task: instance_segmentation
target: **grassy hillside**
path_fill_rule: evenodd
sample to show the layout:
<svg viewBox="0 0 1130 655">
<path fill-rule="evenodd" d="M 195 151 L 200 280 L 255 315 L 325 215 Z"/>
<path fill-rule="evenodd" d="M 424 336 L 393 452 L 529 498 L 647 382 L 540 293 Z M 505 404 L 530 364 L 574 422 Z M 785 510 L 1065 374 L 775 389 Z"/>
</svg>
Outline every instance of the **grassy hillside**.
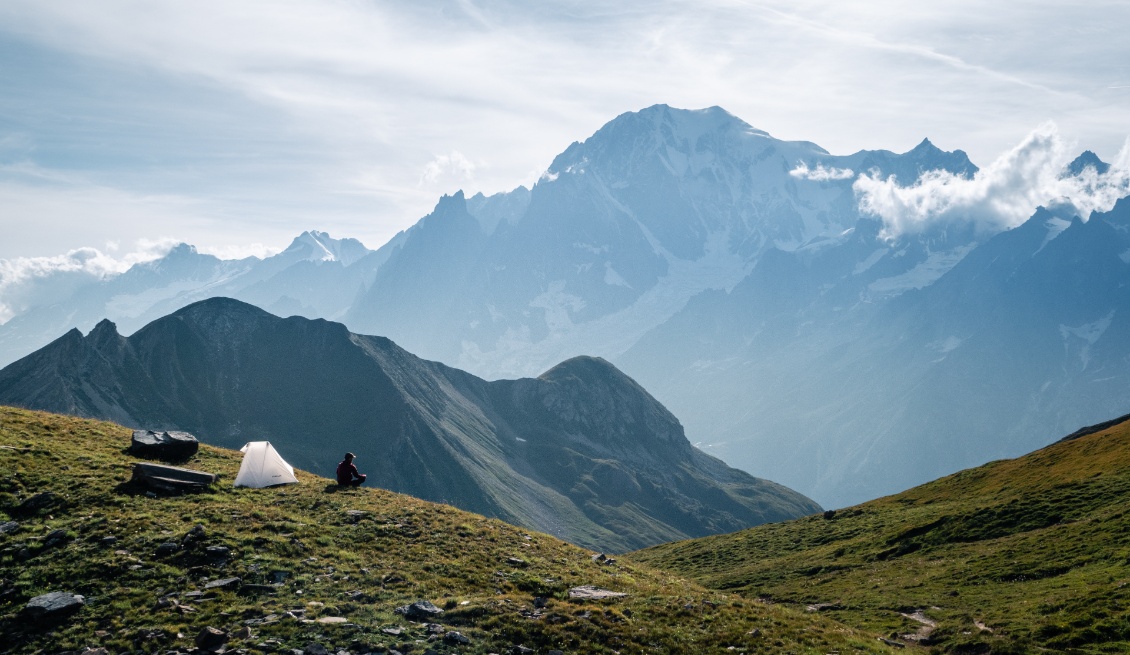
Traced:
<svg viewBox="0 0 1130 655">
<path fill-rule="evenodd" d="M 318 642 L 331 651 L 426 653 L 508 653 L 518 644 L 543 654 L 557 648 L 566 653 L 888 653 L 876 636 L 779 606 L 717 592 L 638 564 L 593 562 L 592 553 L 546 536 L 448 507 L 374 489 L 339 490 L 326 480 L 299 471 L 300 485 L 257 490 L 231 488 L 240 454 L 204 446 L 187 466 L 223 475 L 210 492 L 176 497 L 151 497 L 128 482 L 134 459 L 126 454 L 130 431 L 112 424 L 0 407 L 0 522 L 16 520 L 20 529 L 0 537 L 0 653 L 59 653 L 98 645 L 112 653 L 189 651 L 194 637 L 207 625 L 233 633 L 249 625 L 250 637 L 232 637 L 229 647 L 251 653 L 284 652 Z M 29 598 L 56 590 L 85 595 L 87 606 L 57 625 L 36 626 L 19 615 Z M 404 619 L 394 609 L 423 598 L 446 610 L 435 629 Z M 600 601 L 569 599 L 568 589 L 582 584 L 627 593 L 625 598 Z M 57 503 L 37 511 L 18 510 L 23 501 L 46 490 L 59 495 Z M 233 577 L 242 579 L 231 588 L 206 588 L 206 584 Z M 208 547 L 227 547 L 227 557 L 209 555 Z M 158 554 L 163 543 L 178 543 L 177 551 Z M 203 538 L 185 539 L 199 524 Z M 470 643 L 459 643 L 452 633 L 460 632 Z"/>
<path fill-rule="evenodd" d="M 1075 439 L 1060 442 L 1018 459 L 992 462 L 895 495 L 825 515 L 758 527 L 737 533 L 658 546 L 631 554 L 631 559 L 694 578 L 708 587 L 823 613 L 863 630 L 876 631 L 909 643 L 917 641 L 947 652 L 1029 652 L 1039 649 L 1089 653 L 1128 652 L 1130 642 L 1130 421 Z"/>
</svg>

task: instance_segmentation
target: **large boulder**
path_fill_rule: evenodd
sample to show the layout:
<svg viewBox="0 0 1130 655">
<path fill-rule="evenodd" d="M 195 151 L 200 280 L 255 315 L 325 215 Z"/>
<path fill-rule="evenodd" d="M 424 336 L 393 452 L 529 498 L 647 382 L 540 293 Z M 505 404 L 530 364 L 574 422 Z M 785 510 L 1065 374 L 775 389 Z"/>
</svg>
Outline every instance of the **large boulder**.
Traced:
<svg viewBox="0 0 1130 655">
<path fill-rule="evenodd" d="M 58 591 L 31 598 L 22 611 L 23 616 L 32 621 L 48 621 L 64 617 L 78 611 L 85 605 L 85 598 L 81 595 Z"/>
<path fill-rule="evenodd" d="M 187 432 L 175 431 L 165 431 L 159 432 L 148 430 L 134 430 L 129 452 L 136 456 L 156 459 L 177 461 L 189 459 L 198 451 L 199 443 L 195 436 Z"/>
</svg>

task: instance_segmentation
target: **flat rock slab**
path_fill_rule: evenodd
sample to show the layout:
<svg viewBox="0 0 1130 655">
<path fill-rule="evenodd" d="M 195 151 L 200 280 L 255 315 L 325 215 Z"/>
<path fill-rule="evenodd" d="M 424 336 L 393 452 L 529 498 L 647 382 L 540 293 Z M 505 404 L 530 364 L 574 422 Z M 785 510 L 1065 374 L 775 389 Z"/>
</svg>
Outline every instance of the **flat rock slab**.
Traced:
<svg viewBox="0 0 1130 655">
<path fill-rule="evenodd" d="M 173 493 L 179 493 L 202 490 L 219 479 L 218 475 L 202 471 L 156 464 L 139 462 L 134 464 L 132 481 L 143 485 L 155 491 Z"/>
<path fill-rule="evenodd" d="M 85 605 L 85 598 L 81 595 L 58 591 L 46 594 L 32 598 L 23 609 L 23 615 L 34 621 L 55 619 L 76 612 Z"/>
<path fill-rule="evenodd" d="M 176 431 L 135 430 L 132 436 L 129 452 L 135 456 L 168 460 L 186 460 L 198 452 L 199 442 L 191 433 Z"/>
<path fill-rule="evenodd" d="M 616 592 L 600 588 L 590 585 L 585 585 L 573 588 L 568 591 L 569 599 L 599 600 L 624 597 L 628 595 L 623 592 Z"/>
<path fill-rule="evenodd" d="M 206 583 L 204 586 L 204 590 L 219 589 L 231 589 L 240 587 L 242 582 L 240 578 L 236 577 L 220 579 Z"/>
<path fill-rule="evenodd" d="M 341 624 L 349 622 L 345 617 L 330 617 L 321 617 L 316 620 L 317 623 L 324 624 Z"/>
<path fill-rule="evenodd" d="M 13 533 L 19 530 L 20 526 L 19 522 L 13 521 L 7 521 L 5 522 L 0 522 L 0 535 L 6 534 Z"/>
</svg>

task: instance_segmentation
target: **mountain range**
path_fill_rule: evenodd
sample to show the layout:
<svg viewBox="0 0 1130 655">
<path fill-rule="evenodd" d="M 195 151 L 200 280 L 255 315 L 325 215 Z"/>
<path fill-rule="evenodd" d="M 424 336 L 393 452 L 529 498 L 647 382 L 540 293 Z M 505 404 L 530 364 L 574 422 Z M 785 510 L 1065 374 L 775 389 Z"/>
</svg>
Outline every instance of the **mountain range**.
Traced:
<svg viewBox="0 0 1130 655">
<path fill-rule="evenodd" d="M 1023 454 L 1082 424 L 1124 412 L 1130 345 L 1124 322 L 1128 201 L 1084 218 L 1067 202 L 1041 209 L 1021 226 L 1000 233 L 960 221 L 901 235 L 887 234 L 880 219 L 862 210 L 853 184 L 861 172 L 907 186 L 933 170 L 970 180 L 980 171 L 961 150 L 945 152 L 926 140 L 902 155 L 879 149 L 835 157 L 813 143 L 778 140 L 717 107 L 692 112 L 659 105 L 622 115 L 557 156 L 534 186 L 489 196 L 455 193 L 439 200 L 434 211 L 375 251 L 316 232 L 305 233 L 276 257 L 223 262 L 181 246 L 164 258 L 65 294 L 43 294 L 0 327 L 0 354 L 12 361 L 76 326 L 85 332 L 107 316 L 126 334 L 177 308 L 213 295 L 228 295 L 278 313 L 341 320 L 352 332 L 387 336 L 411 352 L 488 378 L 534 376 L 573 356 L 597 356 L 617 365 L 679 417 L 691 442 L 737 467 L 796 489 L 827 506 L 842 506 L 896 491 L 989 459 Z M 1064 177 L 1106 172 L 1108 165 L 1086 152 L 1063 170 Z"/>
<path fill-rule="evenodd" d="M 354 452 L 372 484 L 498 518 L 593 548 L 616 552 L 676 539 L 717 533 L 813 513 L 821 508 L 796 492 L 729 467 L 690 445 L 678 420 L 641 387 L 602 358 L 579 357 L 558 364 L 535 379 L 486 381 L 451 367 L 418 358 L 385 338 L 352 334 L 340 323 L 296 317 L 283 319 L 235 299 L 215 298 L 192 304 L 125 337 L 106 319 L 84 337 L 77 329 L 0 371 L 0 403 L 112 420 L 138 428 L 188 430 L 208 443 L 238 448 L 248 441 L 268 440 L 293 464 L 329 476 L 346 450 Z"/>
</svg>

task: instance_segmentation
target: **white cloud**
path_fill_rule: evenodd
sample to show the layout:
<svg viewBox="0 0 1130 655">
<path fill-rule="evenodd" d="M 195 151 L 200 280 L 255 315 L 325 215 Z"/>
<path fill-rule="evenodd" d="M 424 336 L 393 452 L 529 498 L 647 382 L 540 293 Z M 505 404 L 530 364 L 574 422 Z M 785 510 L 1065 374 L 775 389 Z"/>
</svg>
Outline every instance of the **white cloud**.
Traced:
<svg viewBox="0 0 1130 655">
<path fill-rule="evenodd" d="M 971 223 L 981 229 L 993 232 L 1015 227 L 1031 216 L 1038 206 L 1061 202 L 1072 203 L 1085 221 L 1093 211 L 1108 211 L 1117 199 L 1130 194 L 1130 142 L 1123 148 L 1107 173 L 1101 174 L 1089 167 L 1081 176 L 1063 177 L 1064 168 L 1070 160 L 1069 150 L 1055 125 L 1049 121 L 1030 133 L 1022 142 L 980 171 L 971 180 L 939 169 L 925 173 L 912 185 L 902 186 L 894 175 L 884 179 L 875 172 L 862 174 L 852 186 L 858 195 L 861 211 L 880 217 L 885 225 L 882 235 L 887 238 L 921 231 L 935 225 L 949 223 Z"/>
<path fill-rule="evenodd" d="M 803 162 L 799 162 L 796 168 L 789 171 L 791 176 L 808 180 L 815 181 L 845 180 L 854 177 L 855 174 L 853 170 L 845 168 L 834 168 L 836 167 L 825 168 L 822 163 L 818 163 L 815 169 L 810 169 L 807 164 Z"/>
<path fill-rule="evenodd" d="M 140 240 L 133 251 L 118 257 L 111 256 L 95 248 L 87 247 L 74 249 L 62 255 L 43 257 L 20 257 L 12 259 L 0 259 L 0 324 L 34 304 L 43 305 L 65 300 L 77 289 L 84 285 L 122 273 L 135 264 L 156 259 L 164 255 L 176 244 L 174 239 Z"/>
<path fill-rule="evenodd" d="M 482 163 L 473 162 L 459 151 L 451 151 L 451 153 L 439 155 L 425 165 L 423 173 L 420 179 L 420 185 L 433 185 L 438 182 L 450 180 L 458 181 L 469 181 L 474 179 L 476 169 L 480 167 Z"/>
</svg>

